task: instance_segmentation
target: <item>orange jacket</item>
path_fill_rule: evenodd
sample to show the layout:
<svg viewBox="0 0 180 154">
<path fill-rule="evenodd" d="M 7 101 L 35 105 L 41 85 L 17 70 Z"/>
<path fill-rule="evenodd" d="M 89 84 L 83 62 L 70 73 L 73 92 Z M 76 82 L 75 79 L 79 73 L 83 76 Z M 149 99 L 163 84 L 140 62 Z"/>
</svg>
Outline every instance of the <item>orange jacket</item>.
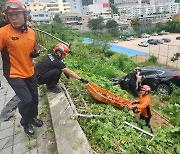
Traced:
<svg viewBox="0 0 180 154">
<path fill-rule="evenodd" d="M 137 106 L 137 111 L 140 112 L 141 115 L 145 117 L 148 117 L 152 115 L 151 106 L 151 100 L 149 95 L 143 95 L 145 96 L 140 95 L 139 101 L 138 99 L 136 102 L 140 102 Z"/>
<path fill-rule="evenodd" d="M 0 29 L 0 51 L 2 52 L 3 66 L 3 70 L 4 74 L 6 77 L 15 78 L 27 78 L 31 77 L 34 73 L 34 67 L 32 62 L 32 58 L 30 56 L 30 52 L 32 52 L 37 46 L 36 38 L 35 33 L 32 29 L 28 28 L 28 31 L 22 32 L 13 28 L 10 24 L 9 24 L 1 28 Z"/>
</svg>

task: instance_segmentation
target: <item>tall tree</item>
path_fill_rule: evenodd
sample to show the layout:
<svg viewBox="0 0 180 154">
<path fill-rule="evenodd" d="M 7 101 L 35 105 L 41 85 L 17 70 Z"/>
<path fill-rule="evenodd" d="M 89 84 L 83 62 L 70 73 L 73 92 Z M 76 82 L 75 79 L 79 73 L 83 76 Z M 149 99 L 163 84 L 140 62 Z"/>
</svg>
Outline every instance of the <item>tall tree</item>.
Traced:
<svg viewBox="0 0 180 154">
<path fill-rule="evenodd" d="M 61 19 L 57 13 L 53 19 L 53 21 L 54 21 L 58 23 L 62 23 Z"/>
<path fill-rule="evenodd" d="M 135 31 L 139 30 L 141 25 L 140 19 L 137 17 L 138 18 L 131 19 L 131 25 Z"/>
<path fill-rule="evenodd" d="M 166 30 L 172 32 L 180 33 L 180 20 L 178 19 L 173 19 L 172 21 L 168 21 L 166 25 Z"/>
<path fill-rule="evenodd" d="M 96 19 L 92 19 L 88 21 L 88 27 L 93 30 L 100 30 L 104 28 L 103 22 L 103 18 L 98 18 Z"/>
<path fill-rule="evenodd" d="M 110 6 L 113 12 L 113 14 L 119 14 L 118 9 L 117 7 L 116 9 L 116 5 L 112 4 L 110 4 Z"/>
<path fill-rule="evenodd" d="M 109 29 L 118 28 L 118 23 L 114 20 L 108 20 L 106 24 L 106 28 Z"/>
<path fill-rule="evenodd" d="M 107 27 L 108 31 L 112 36 L 117 37 L 119 36 L 119 32 L 118 23 L 114 20 L 108 20 L 106 24 L 106 29 Z"/>
</svg>

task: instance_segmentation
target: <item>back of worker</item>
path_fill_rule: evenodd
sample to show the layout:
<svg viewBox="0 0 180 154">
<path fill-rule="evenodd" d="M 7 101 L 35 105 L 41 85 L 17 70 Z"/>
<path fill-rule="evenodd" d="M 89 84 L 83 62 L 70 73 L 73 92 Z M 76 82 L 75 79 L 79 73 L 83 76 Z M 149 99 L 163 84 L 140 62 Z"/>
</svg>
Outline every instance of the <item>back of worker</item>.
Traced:
<svg viewBox="0 0 180 154">
<path fill-rule="evenodd" d="M 35 68 L 37 77 L 38 77 L 38 83 L 41 84 L 47 84 L 47 86 L 54 85 L 56 85 L 58 82 L 62 72 L 61 70 L 67 67 L 65 65 L 61 60 L 59 60 L 55 53 L 51 53 L 53 54 L 48 54 L 48 56 L 46 56 L 43 60 L 36 64 Z"/>
</svg>

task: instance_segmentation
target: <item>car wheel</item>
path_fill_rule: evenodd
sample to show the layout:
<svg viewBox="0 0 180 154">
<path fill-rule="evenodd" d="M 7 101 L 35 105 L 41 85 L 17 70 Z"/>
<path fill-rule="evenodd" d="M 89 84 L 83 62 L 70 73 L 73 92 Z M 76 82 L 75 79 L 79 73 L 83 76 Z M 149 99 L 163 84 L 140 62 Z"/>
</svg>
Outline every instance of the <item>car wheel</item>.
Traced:
<svg viewBox="0 0 180 154">
<path fill-rule="evenodd" d="M 158 85 L 157 86 L 156 91 L 161 94 L 170 94 L 170 87 L 166 84 L 162 84 L 162 83 Z"/>
</svg>

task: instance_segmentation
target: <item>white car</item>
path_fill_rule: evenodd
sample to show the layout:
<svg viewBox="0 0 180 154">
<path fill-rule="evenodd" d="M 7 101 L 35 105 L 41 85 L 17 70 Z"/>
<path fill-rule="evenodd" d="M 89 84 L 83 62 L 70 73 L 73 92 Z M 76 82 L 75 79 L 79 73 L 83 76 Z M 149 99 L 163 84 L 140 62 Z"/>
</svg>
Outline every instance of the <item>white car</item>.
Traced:
<svg viewBox="0 0 180 154">
<path fill-rule="evenodd" d="M 153 33 L 152 36 L 158 36 L 158 33 Z"/>
<path fill-rule="evenodd" d="M 141 36 L 141 38 L 149 38 L 151 36 L 149 34 L 145 33 L 144 32 Z"/>
<path fill-rule="evenodd" d="M 167 32 L 163 30 L 159 32 L 158 35 L 168 35 L 170 33 L 168 32 Z"/>
<path fill-rule="evenodd" d="M 134 40 L 134 37 L 132 36 L 127 37 L 131 40 Z"/>
<path fill-rule="evenodd" d="M 118 43 L 119 41 L 118 40 L 114 40 L 113 43 Z"/>
<path fill-rule="evenodd" d="M 149 45 L 149 43 L 145 41 L 141 42 L 138 44 L 138 45 L 142 47 L 148 47 Z"/>
</svg>

